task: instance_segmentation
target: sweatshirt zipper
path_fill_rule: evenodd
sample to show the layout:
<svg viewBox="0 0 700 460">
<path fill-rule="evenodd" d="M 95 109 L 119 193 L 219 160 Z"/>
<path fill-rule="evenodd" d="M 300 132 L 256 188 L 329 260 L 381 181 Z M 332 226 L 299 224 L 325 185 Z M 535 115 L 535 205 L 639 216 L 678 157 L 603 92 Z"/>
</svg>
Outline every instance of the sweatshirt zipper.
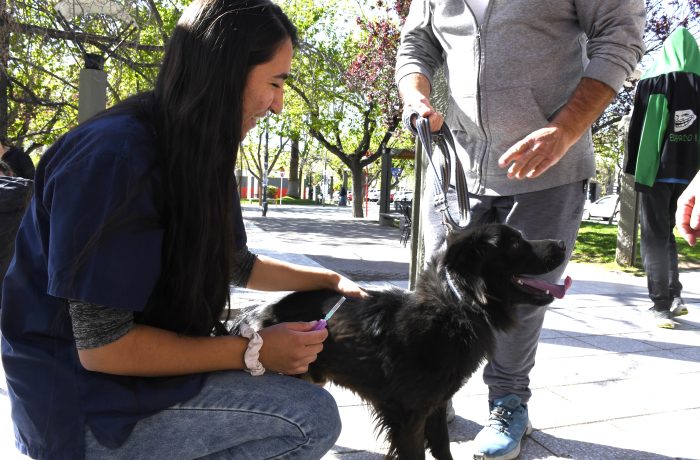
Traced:
<svg viewBox="0 0 700 460">
<path fill-rule="evenodd" d="M 483 25 L 479 24 L 477 30 L 475 43 L 476 43 L 477 70 L 476 91 L 476 96 L 478 125 L 482 132 L 485 140 L 484 145 L 481 151 L 481 157 L 477 169 L 477 178 L 476 182 L 477 188 L 473 193 L 481 194 L 485 190 L 482 191 L 484 179 L 483 173 L 484 163 L 488 149 L 488 139 L 486 135 L 486 131 L 483 123 L 482 110 L 483 105 L 481 95 L 480 84 L 482 73 L 481 39 Z M 485 21 L 488 14 L 488 10 L 484 19 Z"/>
</svg>

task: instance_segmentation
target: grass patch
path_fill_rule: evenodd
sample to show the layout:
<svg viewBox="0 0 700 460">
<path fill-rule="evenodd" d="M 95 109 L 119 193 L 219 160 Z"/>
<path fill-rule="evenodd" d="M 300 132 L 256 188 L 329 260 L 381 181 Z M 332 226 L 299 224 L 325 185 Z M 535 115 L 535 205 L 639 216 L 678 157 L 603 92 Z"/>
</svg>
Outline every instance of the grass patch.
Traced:
<svg viewBox="0 0 700 460">
<path fill-rule="evenodd" d="M 583 263 L 590 263 L 600 265 L 607 269 L 626 272 L 640 276 L 644 276 L 639 250 L 633 267 L 620 267 L 615 261 L 615 257 L 617 242 L 617 226 L 604 223 L 584 222 L 581 225 L 572 257 L 572 261 Z M 691 247 L 675 233 L 679 257 L 679 265 L 681 269 L 686 268 L 695 269 L 700 268 L 700 247 Z"/>
<path fill-rule="evenodd" d="M 301 199 L 295 198 L 288 196 L 282 197 L 282 205 L 313 205 L 318 204 L 312 200 Z M 260 205 L 259 199 L 241 199 L 241 204 L 245 204 Z M 280 201 L 279 199 L 268 199 L 268 206 L 275 205 L 279 205 Z"/>
</svg>

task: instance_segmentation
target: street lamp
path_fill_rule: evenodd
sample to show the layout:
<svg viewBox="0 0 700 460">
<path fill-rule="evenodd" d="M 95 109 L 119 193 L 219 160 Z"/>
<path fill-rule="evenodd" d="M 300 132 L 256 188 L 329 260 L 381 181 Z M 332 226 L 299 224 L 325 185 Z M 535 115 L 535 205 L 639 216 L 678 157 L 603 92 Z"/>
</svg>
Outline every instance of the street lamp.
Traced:
<svg viewBox="0 0 700 460">
<path fill-rule="evenodd" d="M 280 168 L 279 171 L 280 180 L 279 197 L 279 203 L 281 206 L 282 202 L 283 189 L 285 172 L 284 168 Z"/>
</svg>

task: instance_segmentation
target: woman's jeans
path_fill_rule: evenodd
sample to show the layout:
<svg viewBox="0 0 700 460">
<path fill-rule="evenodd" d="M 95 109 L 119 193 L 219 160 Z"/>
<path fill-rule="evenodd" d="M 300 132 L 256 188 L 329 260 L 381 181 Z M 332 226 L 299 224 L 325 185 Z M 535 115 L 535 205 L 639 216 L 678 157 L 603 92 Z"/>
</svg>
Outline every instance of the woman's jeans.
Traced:
<svg viewBox="0 0 700 460">
<path fill-rule="evenodd" d="M 242 371 L 214 372 L 208 377 L 200 393 L 189 400 L 171 407 L 138 422 L 128 440 L 119 449 L 110 449 L 99 444 L 88 428 L 86 432 L 86 459 L 147 459 L 151 460 L 196 459 L 319 459 L 332 447 L 340 434 L 341 424 L 337 406 L 332 396 L 322 388 L 297 378 L 270 373 L 255 378 Z"/>
<path fill-rule="evenodd" d="M 641 251 L 647 279 L 649 296 L 657 310 L 669 309 L 674 298 L 681 296 L 682 286 L 679 280 L 678 258 L 676 242 L 673 232 L 678 198 L 688 185 L 686 184 L 656 182 L 650 190 L 640 193 L 640 201 Z"/>
</svg>

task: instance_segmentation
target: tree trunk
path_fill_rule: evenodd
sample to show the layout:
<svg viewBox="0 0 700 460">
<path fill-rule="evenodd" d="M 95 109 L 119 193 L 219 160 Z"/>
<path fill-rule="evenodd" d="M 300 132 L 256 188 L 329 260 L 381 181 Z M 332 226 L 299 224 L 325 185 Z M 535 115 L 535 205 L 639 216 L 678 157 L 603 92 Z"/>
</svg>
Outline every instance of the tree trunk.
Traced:
<svg viewBox="0 0 700 460">
<path fill-rule="evenodd" d="M 10 27 L 7 20 L 8 17 L 6 0 L 0 0 L 0 92 L 0 138 L 6 139 L 8 134 L 9 122 L 8 116 L 9 80 L 8 68 L 9 58 Z"/>
<path fill-rule="evenodd" d="M 364 178 L 362 168 L 360 165 L 359 158 L 352 162 L 350 167 L 353 180 L 353 196 L 352 205 L 353 217 L 358 218 L 363 218 L 364 216 L 363 210 L 364 198 Z"/>
</svg>

